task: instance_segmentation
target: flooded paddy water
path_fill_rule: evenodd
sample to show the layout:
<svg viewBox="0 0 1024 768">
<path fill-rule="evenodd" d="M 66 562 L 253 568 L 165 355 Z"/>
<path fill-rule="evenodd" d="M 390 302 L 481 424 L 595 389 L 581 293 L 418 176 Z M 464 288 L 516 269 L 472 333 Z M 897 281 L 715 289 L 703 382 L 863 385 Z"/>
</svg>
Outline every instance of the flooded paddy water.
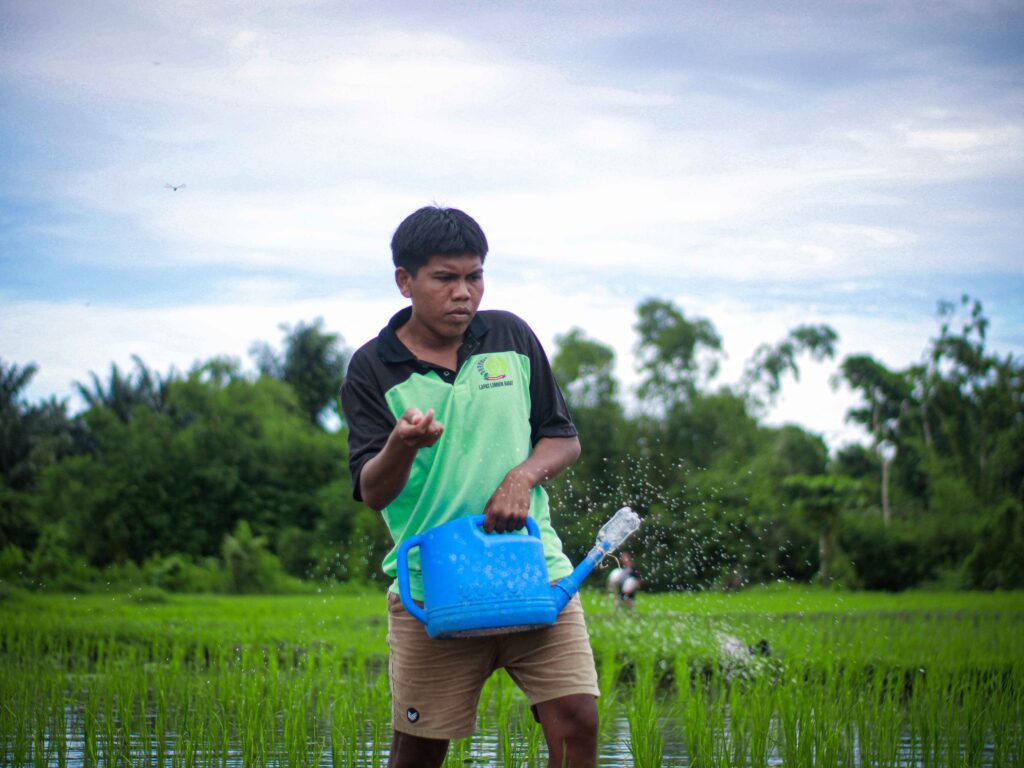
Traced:
<svg viewBox="0 0 1024 768">
<path fill-rule="evenodd" d="M 733 596 L 648 595 L 636 611 L 615 610 L 604 595 L 585 595 L 602 688 L 600 766 L 931 766 L 1024 764 L 1024 650 L 1024 609 L 1020 595 L 953 595 L 933 597 L 839 596 L 793 589 Z M 165 604 L 137 604 L 125 597 L 21 597 L 0 606 L 0 766 L 375 766 L 385 764 L 391 732 L 379 594 L 320 598 L 168 598 Z M 521 694 L 503 673 L 488 682 L 481 701 L 476 736 L 452 744 L 446 766 L 545 766 L 544 742 Z"/>
</svg>

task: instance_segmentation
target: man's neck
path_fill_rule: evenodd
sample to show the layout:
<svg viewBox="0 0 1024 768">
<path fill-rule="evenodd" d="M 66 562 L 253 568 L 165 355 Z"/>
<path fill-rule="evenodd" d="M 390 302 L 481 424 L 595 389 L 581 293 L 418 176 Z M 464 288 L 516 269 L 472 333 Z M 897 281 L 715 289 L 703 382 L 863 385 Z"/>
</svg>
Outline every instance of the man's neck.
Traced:
<svg viewBox="0 0 1024 768">
<path fill-rule="evenodd" d="M 463 341 L 462 337 L 443 337 L 431 332 L 428 328 L 418 323 L 414 313 L 410 320 L 397 329 L 396 334 L 401 342 L 420 360 L 454 370 L 457 366 L 457 359 L 458 351 Z"/>
</svg>

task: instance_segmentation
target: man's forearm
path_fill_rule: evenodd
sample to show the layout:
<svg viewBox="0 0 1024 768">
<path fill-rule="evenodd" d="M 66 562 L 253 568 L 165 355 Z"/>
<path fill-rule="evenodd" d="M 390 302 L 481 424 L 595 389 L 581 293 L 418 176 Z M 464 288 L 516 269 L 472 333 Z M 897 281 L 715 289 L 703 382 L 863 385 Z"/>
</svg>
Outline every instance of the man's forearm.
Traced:
<svg viewBox="0 0 1024 768">
<path fill-rule="evenodd" d="M 509 471 L 486 505 L 484 528 L 489 533 L 493 531 L 504 532 L 522 528 L 529 513 L 531 493 L 534 488 L 555 477 L 576 461 L 580 453 L 580 444 L 576 437 L 566 438 L 543 438 L 535 444 L 529 457 Z"/>
<path fill-rule="evenodd" d="M 548 481 L 559 475 L 579 459 L 581 448 L 578 438 L 574 436 L 565 438 L 557 437 L 541 438 L 534 446 L 529 457 L 511 470 L 519 479 L 526 482 L 531 489 Z"/>
<path fill-rule="evenodd" d="M 364 502 L 375 511 L 379 511 L 395 500 L 407 483 L 417 450 L 403 443 L 392 434 L 384 448 L 364 465 L 359 477 L 359 489 Z"/>
</svg>

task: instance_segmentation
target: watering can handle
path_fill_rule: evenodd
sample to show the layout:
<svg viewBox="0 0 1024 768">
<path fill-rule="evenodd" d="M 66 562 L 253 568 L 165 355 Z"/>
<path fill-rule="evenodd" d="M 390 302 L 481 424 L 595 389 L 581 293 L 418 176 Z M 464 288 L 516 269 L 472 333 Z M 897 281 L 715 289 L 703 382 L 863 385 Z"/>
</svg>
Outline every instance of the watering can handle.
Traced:
<svg viewBox="0 0 1024 768">
<path fill-rule="evenodd" d="M 540 538 L 540 533 L 539 528 L 532 517 L 526 517 L 526 524 L 527 532 L 532 536 L 536 538 Z M 483 514 L 478 514 L 471 517 L 474 526 L 478 527 L 482 526 L 486 516 Z"/>
<path fill-rule="evenodd" d="M 408 612 L 423 623 L 427 624 L 427 615 L 425 610 L 416 604 L 411 595 L 408 561 L 409 550 L 420 545 L 424 534 L 418 534 L 402 542 L 399 548 L 397 559 L 397 573 L 400 599 Z"/>
</svg>

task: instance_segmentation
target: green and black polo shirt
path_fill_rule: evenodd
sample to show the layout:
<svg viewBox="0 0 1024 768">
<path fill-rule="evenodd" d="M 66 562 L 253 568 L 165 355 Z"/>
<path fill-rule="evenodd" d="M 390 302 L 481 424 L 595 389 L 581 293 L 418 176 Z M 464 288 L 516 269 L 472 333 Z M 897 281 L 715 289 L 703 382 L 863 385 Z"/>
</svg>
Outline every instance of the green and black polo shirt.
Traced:
<svg viewBox="0 0 1024 768">
<path fill-rule="evenodd" d="M 418 451 L 406 487 L 382 513 L 396 545 L 383 561 L 383 571 L 395 578 L 397 546 L 406 538 L 458 517 L 482 513 L 488 500 L 510 469 L 526 459 L 537 441 L 544 437 L 571 437 L 577 434 L 540 342 L 525 322 L 507 311 L 485 311 L 475 314 L 458 353 L 458 367 L 453 371 L 418 360 L 398 338 L 395 331 L 411 318 L 411 306 L 396 314 L 378 336 L 359 349 L 351 359 L 342 390 L 342 405 L 349 432 L 349 460 L 355 498 L 361 501 L 360 474 L 364 464 L 382 450 L 398 418 L 411 406 L 425 412 L 432 408 L 445 430 L 436 445 Z M 547 493 L 540 486 L 533 491 L 530 513 L 540 528 L 550 580 L 568 575 L 573 569 L 551 524 Z M 417 549 L 410 557 L 411 590 L 415 599 L 423 599 Z"/>
</svg>

